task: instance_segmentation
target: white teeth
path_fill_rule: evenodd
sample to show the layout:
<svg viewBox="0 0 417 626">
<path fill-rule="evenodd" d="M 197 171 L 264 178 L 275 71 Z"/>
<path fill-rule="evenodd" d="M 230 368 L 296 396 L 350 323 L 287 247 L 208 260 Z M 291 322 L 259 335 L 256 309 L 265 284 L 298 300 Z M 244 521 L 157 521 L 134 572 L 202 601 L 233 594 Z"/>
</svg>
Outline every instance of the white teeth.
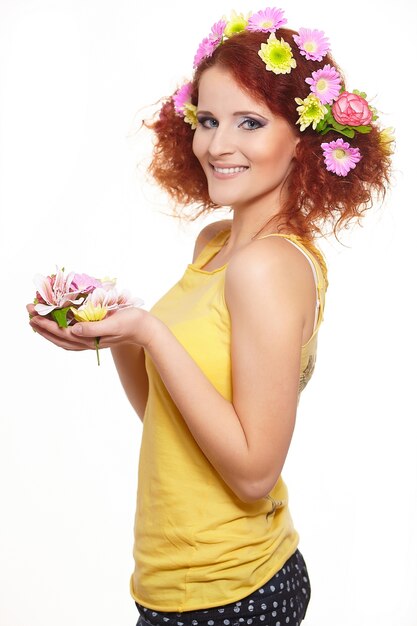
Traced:
<svg viewBox="0 0 417 626">
<path fill-rule="evenodd" d="M 214 167 L 214 170 L 219 173 L 227 174 L 231 174 L 245 171 L 248 168 L 244 167 L 241 167 L 225 168 Z"/>
</svg>

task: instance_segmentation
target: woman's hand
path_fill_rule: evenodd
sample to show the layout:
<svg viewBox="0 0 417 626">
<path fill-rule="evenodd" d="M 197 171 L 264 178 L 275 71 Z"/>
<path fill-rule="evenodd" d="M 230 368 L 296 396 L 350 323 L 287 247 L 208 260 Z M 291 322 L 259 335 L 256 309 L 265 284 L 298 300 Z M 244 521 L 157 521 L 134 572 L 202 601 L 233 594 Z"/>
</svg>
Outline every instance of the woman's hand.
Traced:
<svg viewBox="0 0 417 626">
<path fill-rule="evenodd" d="M 35 309 L 33 304 L 28 304 L 27 309 L 31 318 L 29 323 L 36 332 L 49 341 L 66 350 L 78 351 L 90 349 L 96 350 L 95 338 L 100 338 L 100 348 L 113 347 L 121 345 L 134 345 L 146 347 L 152 339 L 153 332 L 158 320 L 148 312 L 134 307 L 125 308 L 109 314 L 105 319 L 97 322 L 87 322 L 77 323 L 66 328 L 60 328 L 56 322 L 38 314 Z"/>
</svg>

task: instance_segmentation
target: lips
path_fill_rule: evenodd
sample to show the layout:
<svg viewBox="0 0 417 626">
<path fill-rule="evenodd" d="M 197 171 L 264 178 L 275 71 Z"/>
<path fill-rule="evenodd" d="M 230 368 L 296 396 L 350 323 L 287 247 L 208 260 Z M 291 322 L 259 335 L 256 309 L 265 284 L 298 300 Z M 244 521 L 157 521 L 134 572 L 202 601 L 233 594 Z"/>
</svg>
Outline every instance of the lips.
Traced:
<svg viewBox="0 0 417 626">
<path fill-rule="evenodd" d="M 217 165 L 210 163 L 212 169 L 215 177 L 224 178 L 233 177 L 244 172 L 249 169 L 248 166 L 243 166 L 231 164 L 232 165 Z"/>
<path fill-rule="evenodd" d="M 218 173 L 225 174 L 230 174 L 242 172 L 249 168 L 246 167 L 242 167 L 244 166 L 238 167 L 214 167 L 213 165 L 214 170 Z"/>
</svg>

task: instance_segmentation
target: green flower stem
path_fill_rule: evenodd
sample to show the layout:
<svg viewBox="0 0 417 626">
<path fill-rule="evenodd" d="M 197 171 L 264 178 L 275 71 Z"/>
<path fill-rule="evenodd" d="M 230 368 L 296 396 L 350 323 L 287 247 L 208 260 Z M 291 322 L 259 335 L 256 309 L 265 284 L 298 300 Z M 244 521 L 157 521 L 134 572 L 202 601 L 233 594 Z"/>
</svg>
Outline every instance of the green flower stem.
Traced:
<svg viewBox="0 0 417 626">
<path fill-rule="evenodd" d="M 94 341 L 95 343 L 96 350 L 97 362 L 98 366 L 100 366 L 99 346 L 100 338 L 101 337 L 96 337 Z"/>
</svg>

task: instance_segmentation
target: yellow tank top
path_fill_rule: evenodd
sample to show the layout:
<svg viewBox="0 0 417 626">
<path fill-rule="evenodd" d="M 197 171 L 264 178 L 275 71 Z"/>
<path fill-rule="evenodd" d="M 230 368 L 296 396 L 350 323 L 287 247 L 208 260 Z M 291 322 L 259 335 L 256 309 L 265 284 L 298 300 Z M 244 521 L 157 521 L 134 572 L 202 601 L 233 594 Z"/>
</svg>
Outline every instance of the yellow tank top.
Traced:
<svg viewBox="0 0 417 626">
<path fill-rule="evenodd" d="M 237 601 L 259 588 L 279 570 L 296 549 L 299 539 L 289 512 L 287 488 L 281 476 L 268 496 L 255 502 L 245 503 L 233 493 L 200 450 L 164 385 L 149 355 L 145 351 L 146 367 L 149 379 L 149 394 L 144 417 L 139 469 L 134 551 L 135 569 L 131 579 L 131 594 L 136 601 L 148 608 L 168 612 L 180 612 L 208 608 Z M 206 246 L 193 264 L 189 264 L 183 276 L 154 306 L 150 311 L 166 324 L 196 362 L 213 385 L 227 400 L 232 401 L 230 341 L 230 319 L 224 295 L 226 265 L 212 271 L 201 269 L 224 245 L 230 233 L 228 229 L 219 233 Z M 316 276 L 318 309 L 315 330 L 309 341 L 302 348 L 300 378 L 300 392 L 312 375 L 316 354 L 317 332 L 322 318 L 326 285 L 325 265 L 318 251 L 293 235 L 284 235 L 310 259 Z"/>
</svg>

